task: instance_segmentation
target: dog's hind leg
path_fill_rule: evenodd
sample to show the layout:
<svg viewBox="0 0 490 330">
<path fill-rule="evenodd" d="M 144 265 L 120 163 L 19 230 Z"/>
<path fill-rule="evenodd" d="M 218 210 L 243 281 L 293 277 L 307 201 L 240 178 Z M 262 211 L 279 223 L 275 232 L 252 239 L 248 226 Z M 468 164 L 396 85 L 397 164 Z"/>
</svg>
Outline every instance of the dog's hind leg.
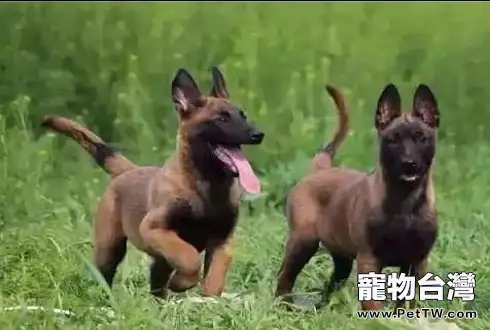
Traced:
<svg viewBox="0 0 490 330">
<path fill-rule="evenodd" d="M 107 191 L 102 197 L 100 202 L 95 220 L 94 233 L 94 262 L 96 267 L 110 287 L 112 286 L 114 277 L 118 266 L 125 256 L 127 248 L 127 239 L 124 233 L 117 208 L 116 208 L 114 195 L 111 191 Z"/>
<path fill-rule="evenodd" d="M 278 280 L 275 294 L 276 298 L 282 296 L 284 301 L 291 303 L 292 301 L 291 293 L 298 275 L 311 258 L 315 255 L 319 247 L 319 240 L 317 234 L 316 221 L 319 213 L 317 207 L 314 203 L 310 203 L 309 198 L 304 198 L 306 195 L 301 191 L 293 191 L 289 195 L 285 210 L 289 225 L 289 232 L 282 263 L 278 275 Z"/>
<path fill-rule="evenodd" d="M 358 253 L 356 257 L 357 269 L 358 274 L 369 274 L 370 272 L 379 273 L 382 271 L 382 265 L 378 258 L 375 256 L 368 250 L 363 250 Z M 380 310 L 383 306 L 382 302 L 377 300 L 363 300 L 360 302 L 362 310 Z"/>
<path fill-rule="evenodd" d="M 298 275 L 304 267 L 317 251 L 320 243 L 316 237 L 312 238 L 311 236 L 305 237 L 298 232 L 292 231 L 289 235 L 286 246 L 285 255 L 282 262 L 278 277 L 278 281 L 275 295 L 276 297 L 285 296 L 285 301 L 292 302 L 286 295 L 291 293 Z"/>
<path fill-rule="evenodd" d="M 329 280 L 325 282 L 322 303 L 327 302 L 330 296 L 333 292 L 342 288 L 349 277 L 353 267 L 353 258 L 347 257 L 343 255 L 336 253 L 332 253 L 331 255 L 334 265 L 334 269 L 332 274 Z"/>
<path fill-rule="evenodd" d="M 103 243 L 97 243 L 95 247 L 95 251 L 94 255 L 95 263 L 96 267 L 110 287 L 112 286 L 115 274 L 118 266 L 125 256 L 127 247 L 127 241 L 126 237 L 122 237 L 111 242 Z"/>
</svg>

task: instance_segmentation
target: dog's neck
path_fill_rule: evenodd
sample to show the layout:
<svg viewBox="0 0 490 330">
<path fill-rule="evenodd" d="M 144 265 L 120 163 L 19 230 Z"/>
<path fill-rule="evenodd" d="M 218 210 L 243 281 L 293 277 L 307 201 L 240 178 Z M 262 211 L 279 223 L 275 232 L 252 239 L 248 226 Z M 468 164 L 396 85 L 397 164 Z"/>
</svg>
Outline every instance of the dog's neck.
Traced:
<svg viewBox="0 0 490 330">
<path fill-rule="evenodd" d="M 386 175 L 381 169 L 376 174 L 378 182 L 384 189 L 382 208 L 385 213 L 390 215 L 405 214 L 413 214 L 418 213 L 421 208 L 430 203 L 431 196 L 429 196 L 430 185 L 432 184 L 431 177 L 431 169 L 415 183 L 407 183 L 393 180 Z"/>
<path fill-rule="evenodd" d="M 230 184 L 231 182 L 231 176 L 227 175 L 210 149 L 207 143 L 201 141 L 195 140 L 181 132 L 179 132 L 179 136 L 177 140 L 177 149 L 178 163 L 180 168 L 188 178 L 195 182 L 202 181 L 211 181 L 218 180 L 222 181 L 230 176 Z"/>
</svg>

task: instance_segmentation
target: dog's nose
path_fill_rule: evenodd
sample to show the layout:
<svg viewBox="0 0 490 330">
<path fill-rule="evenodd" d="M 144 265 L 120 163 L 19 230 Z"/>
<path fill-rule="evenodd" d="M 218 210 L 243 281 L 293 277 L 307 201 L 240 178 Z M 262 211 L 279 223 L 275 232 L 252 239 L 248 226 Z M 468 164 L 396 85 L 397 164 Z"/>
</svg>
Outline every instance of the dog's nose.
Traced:
<svg viewBox="0 0 490 330">
<path fill-rule="evenodd" d="M 404 159 L 402 165 L 405 171 L 412 171 L 416 170 L 417 165 L 415 161 L 411 159 Z"/>
<path fill-rule="evenodd" d="M 250 133 L 250 138 L 252 142 L 252 143 L 256 144 L 260 144 L 262 141 L 265 135 L 263 132 L 253 129 Z"/>
</svg>

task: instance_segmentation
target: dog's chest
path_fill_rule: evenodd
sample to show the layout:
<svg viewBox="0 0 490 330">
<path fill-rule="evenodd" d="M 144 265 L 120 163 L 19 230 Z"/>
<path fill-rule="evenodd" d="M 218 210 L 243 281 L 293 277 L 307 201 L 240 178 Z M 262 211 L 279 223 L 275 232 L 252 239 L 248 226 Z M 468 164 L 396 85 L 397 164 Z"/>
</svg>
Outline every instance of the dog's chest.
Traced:
<svg viewBox="0 0 490 330">
<path fill-rule="evenodd" d="M 238 214 L 238 204 L 234 203 L 229 193 L 225 191 L 217 191 L 207 190 L 205 194 L 201 192 L 200 194 L 186 200 L 181 200 L 179 208 L 180 212 L 174 216 L 171 225 L 182 238 L 190 243 L 200 250 L 204 248 L 209 241 L 226 239 L 233 231 L 236 225 Z"/>
<path fill-rule="evenodd" d="M 203 213 L 199 212 L 199 213 L 190 212 L 175 219 L 172 224 L 173 228 L 181 238 L 193 245 L 197 249 L 200 251 L 206 247 L 211 242 L 224 240 L 230 236 L 236 227 L 237 219 L 237 211 L 229 208 L 224 208 L 218 211 L 216 209 L 207 211 Z"/>
<path fill-rule="evenodd" d="M 419 262 L 427 256 L 432 248 L 435 242 L 437 234 L 437 225 L 435 220 L 435 216 L 425 212 L 418 212 L 416 213 L 387 215 L 383 214 L 378 215 L 374 221 L 369 221 L 367 232 L 369 244 L 372 250 L 382 263 L 384 267 L 389 266 L 398 266 L 411 264 Z"/>
</svg>

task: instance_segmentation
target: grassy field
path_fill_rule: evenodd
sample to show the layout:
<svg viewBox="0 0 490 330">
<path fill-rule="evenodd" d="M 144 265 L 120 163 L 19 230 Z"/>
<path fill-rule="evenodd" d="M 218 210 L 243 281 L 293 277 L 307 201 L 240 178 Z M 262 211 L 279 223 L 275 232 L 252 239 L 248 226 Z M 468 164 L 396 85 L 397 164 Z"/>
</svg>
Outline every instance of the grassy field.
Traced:
<svg viewBox="0 0 490 330">
<path fill-rule="evenodd" d="M 376 165 L 376 143 L 372 129 L 375 101 L 386 82 L 394 81 L 403 93 L 405 106 L 410 106 L 413 89 L 420 81 L 429 84 L 439 98 L 442 120 L 435 175 L 441 232 L 430 260 L 430 271 L 442 275 L 454 271 L 475 271 L 477 278 L 476 301 L 429 303 L 431 307 L 479 310 L 479 319 L 454 321 L 465 329 L 490 329 L 490 190 L 488 130 L 490 95 L 487 90 L 490 73 L 488 4 L 428 3 L 293 3 L 168 3 L 124 4 L 1 3 L 0 8 L 0 228 L 0 306 L 33 305 L 71 309 L 77 316 L 65 318 L 42 312 L 0 311 L 0 329 L 360 329 L 415 329 L 419 321 L 360 320 L 354 315 L 358 305 L 353 277 L 327 308 L 316 312 L 287 312 L 277 307 L 272 298 L 287 227 L 280 207 L 288 189 L 303 173 L 314 151 L 329 137 L 336 119 L 333 107 L 322 86 L 327 82 L 337 86 L 347 95 L 352 117 L 351 134 L 338 154 L 339 163 L 368 170 Z M 96 203 L 109 179 L 72 141 L 40 133 L 39 118 L 48 113 L 61 114 L 84 122 L 139 164 L 163 163 L 175 146 L 176 117 L 170 103 L 170 79 L 179 67 L 186 67 L 198 77 L 202 86 L 210 86 L 209 66 L 216 64 L 224 71 L 233 99 L 245 106 L 250 118 L 268 134 L 262 146 L 246 150 L 263 182 L 264 195 L 258 201 L 244 202 L 237 237 L 237 249 L 225 291 L 249 294 L 251 298 L 230 302 L 224 299 L 215 304 L 157 304 L 148 297 L 148 261 L 132 249 L 119 271 L 109 300 L 91 265 L 91 220 Z M 295 290 L 302 291 L 319 287 L 330 274 L 331 264 L 328 255 L 318 255 L 309 263 L 300 276 Z M 93 308 L 105 306 L 115 310 L 114 319 Z"/>
</svg>

